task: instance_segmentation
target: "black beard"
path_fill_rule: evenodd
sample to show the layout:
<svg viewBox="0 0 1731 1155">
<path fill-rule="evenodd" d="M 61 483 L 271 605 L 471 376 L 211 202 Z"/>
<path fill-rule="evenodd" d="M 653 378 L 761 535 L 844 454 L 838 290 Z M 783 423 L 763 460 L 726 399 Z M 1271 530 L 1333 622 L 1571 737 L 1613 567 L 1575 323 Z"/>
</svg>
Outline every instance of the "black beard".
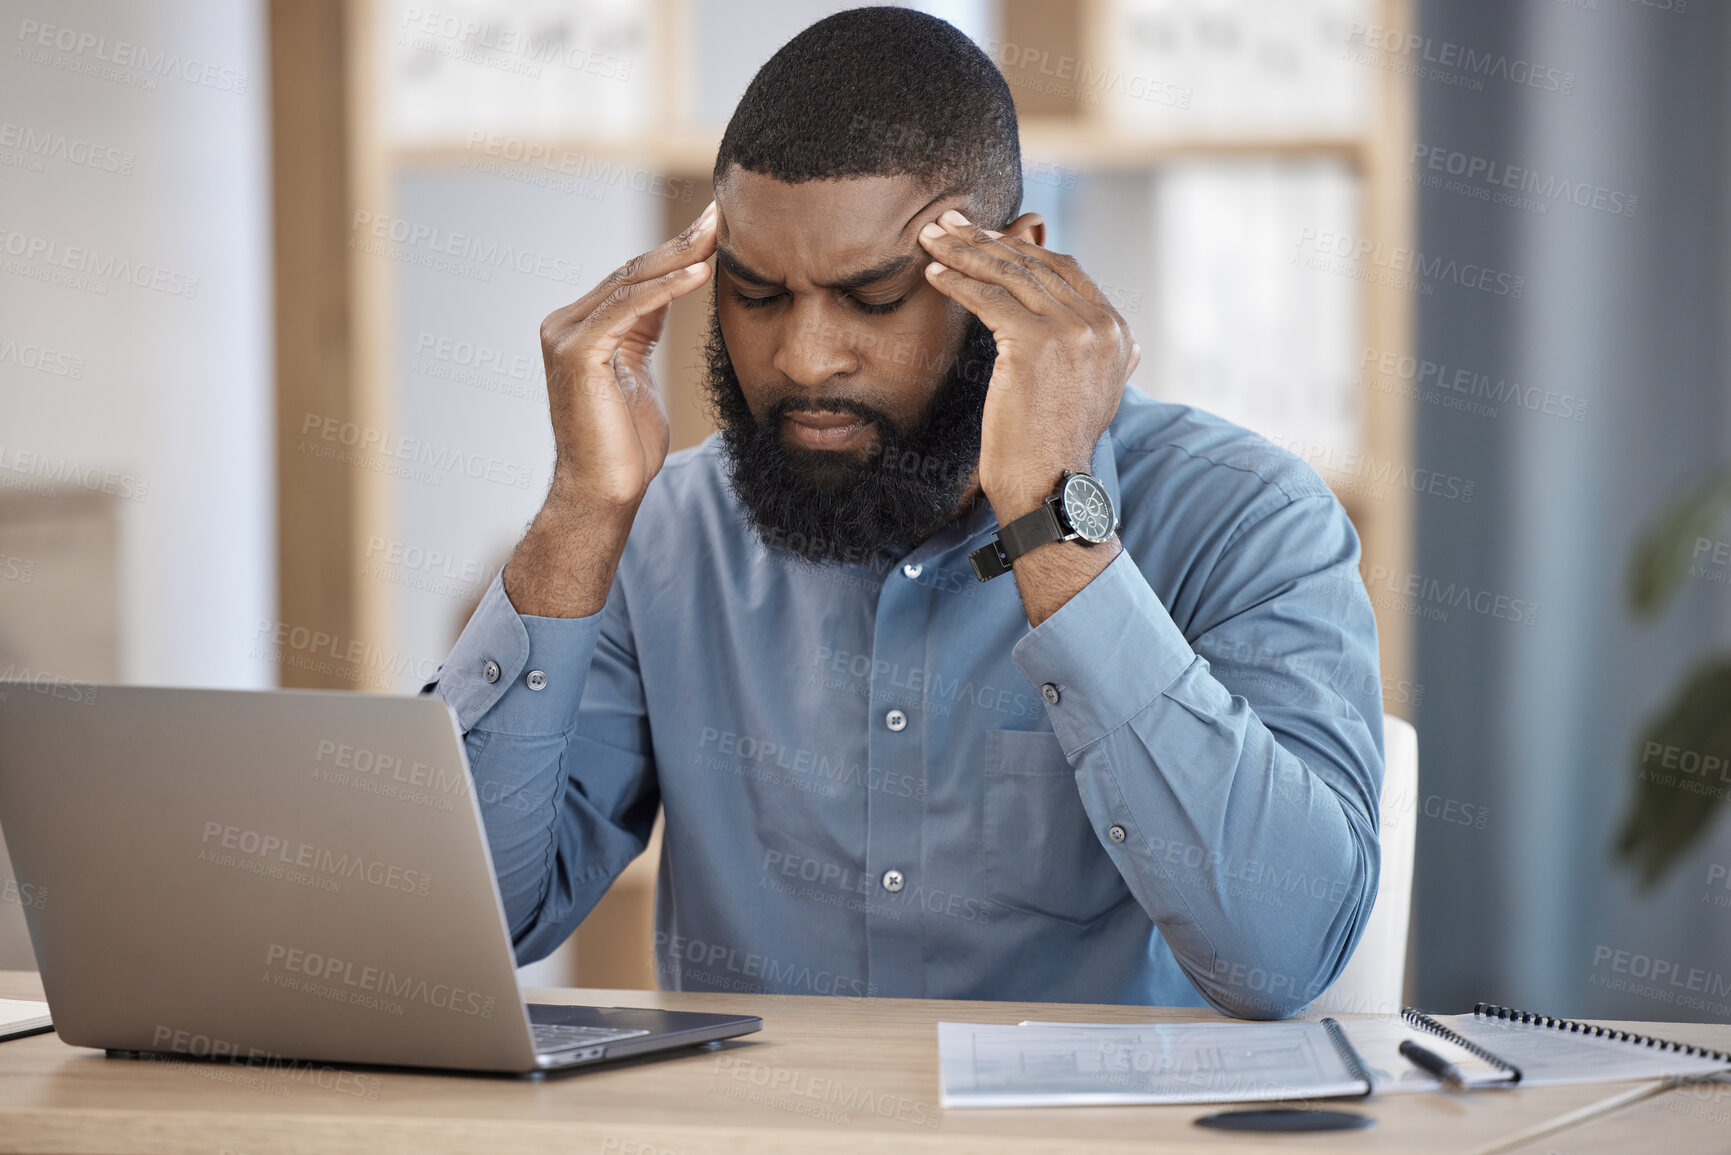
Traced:
<svg viewBox="0 0 1731 1155">
<path fill-rule="evenodd" d="M 726 349 L 713 296 L 706 345 L 706 388 L 719 428 L 731 486 L 764 544 L 812 562 L 877 563 L 884 567 L 953 519 L 979 459 L 983 408 L 997 351 L 990 330 L 971 314 L 959 348 L 924 413 L 907 429 L 877 408 L 844 398 L 788 396 L 774 403 L 762 424 L 753 416 Z M 877 432 L 876 444 L 864 454 L 790 446 L 781 437 L 784 415 L 797 408 L 849 414 L 871 421 Z"/>
</svg>

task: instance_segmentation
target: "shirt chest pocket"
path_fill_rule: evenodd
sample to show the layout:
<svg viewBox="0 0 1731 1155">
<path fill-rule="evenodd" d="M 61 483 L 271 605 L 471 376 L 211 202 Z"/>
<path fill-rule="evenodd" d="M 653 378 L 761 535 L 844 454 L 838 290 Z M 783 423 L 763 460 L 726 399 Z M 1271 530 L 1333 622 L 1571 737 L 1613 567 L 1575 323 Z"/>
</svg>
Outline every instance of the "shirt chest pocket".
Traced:
<svg viewBox="0 0 1731 1155">
<path fill-rule="evenodd" d="M 983 789 L 982 857 L 985 893 L 993 903 L 1076 925 L 1087 925 L 1134 897 L 1101 844 L 1082 803 L 1071 767 L 1053 732 L 990 731 L 985 735 Z"/>
</svg>

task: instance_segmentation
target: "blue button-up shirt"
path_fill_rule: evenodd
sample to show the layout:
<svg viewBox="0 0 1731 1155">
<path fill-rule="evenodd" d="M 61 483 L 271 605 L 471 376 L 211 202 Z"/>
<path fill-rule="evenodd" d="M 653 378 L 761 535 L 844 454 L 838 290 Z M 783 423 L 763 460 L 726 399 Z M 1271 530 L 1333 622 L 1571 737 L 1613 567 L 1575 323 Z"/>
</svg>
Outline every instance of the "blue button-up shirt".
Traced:
<svg viewBox="0 0 1731 1155">
<path fill-rule="evenodd" d="M 890 565 L 808 565 L 760 542 L 731 493 L 716 440 L 670 456 L 641 504 L 604 610 L 580 620 L 519 616 L 496 578 L 431 688 L 452 705 L 462 729 L 518 961 L 543 958 L 570 934 L 647 842 L 658 806 L 666 813 L 654 934 L 659 982 L 670 989 L 1187 1005 L 1200 1002 L 1250 1018 L 1290 1015 L 1322 991 L 1348 960 L 1375 899 L 1382 732 L 1375 622 L 1357 568 L 1359 541 L 1341 506 L 1309 466 L 1251 433 L 1197 410 L 1153 401 L 1130 387 L 1091 464 L 1121 513 L 1122 554 L 1046 621 L 1031 629 L 1012 577 L 978 583 L 966 557 L 997 529 L 986 501 Z"/>
</svg>

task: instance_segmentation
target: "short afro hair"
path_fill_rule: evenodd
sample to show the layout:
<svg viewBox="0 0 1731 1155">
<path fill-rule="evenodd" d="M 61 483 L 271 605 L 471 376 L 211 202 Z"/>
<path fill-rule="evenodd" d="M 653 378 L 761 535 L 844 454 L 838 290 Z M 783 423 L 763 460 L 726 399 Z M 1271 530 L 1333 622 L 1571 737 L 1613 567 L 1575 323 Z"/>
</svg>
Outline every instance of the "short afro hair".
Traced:
<svg viewBox="0 0 1731 1155">
<path fill-rule="evenodd" d="M 914 175 L 936 195 L 967 193 L 979 223 L 1001 228 L 1019 213 L 1022 188 L 1017 116 L 1008 85 L 987 55 L 952 24 L 918 11 L 894 7 L 866 7 L 843 11 L 812 24 L 784 45 L 755 75 L 734 112 L 719 146 L 713 176 L 719 186 L 732 165 L 790 184 L 871 175 Z"/>
</svg>

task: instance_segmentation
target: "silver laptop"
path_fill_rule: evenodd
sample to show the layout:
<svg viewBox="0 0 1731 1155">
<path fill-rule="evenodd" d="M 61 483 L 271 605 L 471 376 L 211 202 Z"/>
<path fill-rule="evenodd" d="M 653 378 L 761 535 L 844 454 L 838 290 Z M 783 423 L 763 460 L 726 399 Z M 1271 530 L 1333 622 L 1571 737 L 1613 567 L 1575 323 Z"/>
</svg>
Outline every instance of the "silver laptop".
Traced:
<svg viewBox="0 0 1731 1155">
<path fill-rule="evenodd" d="M 306 691 L 240 692 L 38 682 L 0 682 L 0 817 L 16 878 L 37 896 L 24 910 L 55 1027 L 66 1042 L 121 1053 L 255 1060 L 262 1058 L 534 1074 L 706 1044 L 761 1029 L 757 1016 L 524 1004 L 480 813 L 455 718 L 441 699 Z"/>
</svg>

